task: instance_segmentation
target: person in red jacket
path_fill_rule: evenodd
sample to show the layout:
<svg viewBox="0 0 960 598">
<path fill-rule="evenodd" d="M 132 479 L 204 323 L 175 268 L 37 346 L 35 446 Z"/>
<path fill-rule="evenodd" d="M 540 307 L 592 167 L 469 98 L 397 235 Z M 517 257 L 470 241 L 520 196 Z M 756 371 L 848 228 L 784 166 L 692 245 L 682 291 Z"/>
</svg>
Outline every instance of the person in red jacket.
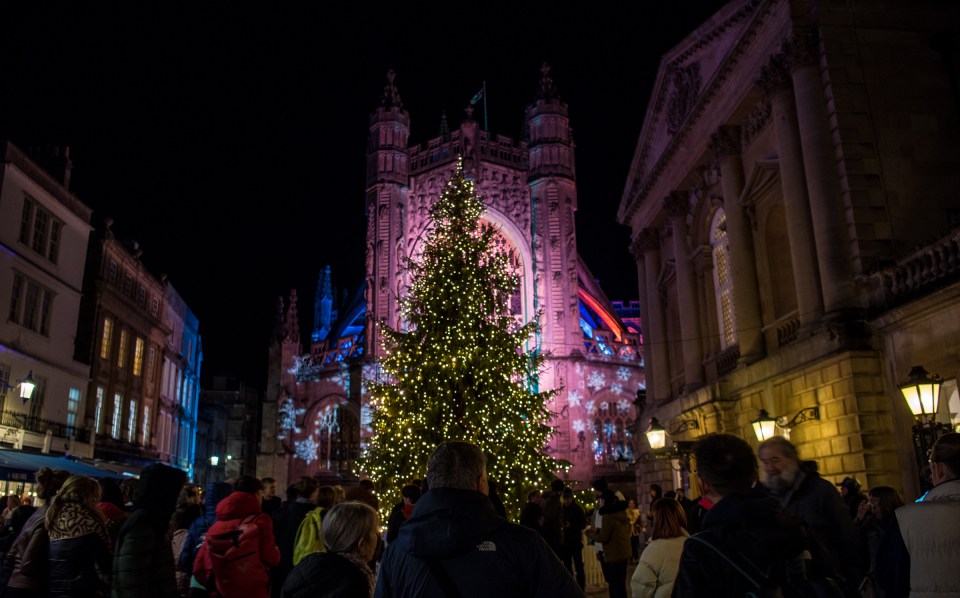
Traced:
<svg viewBox="0 0 960 598">
<path fill-rule="evenodd" d="M 277 565 L 280 561 L 280 553 L 275 542 L 272 519 L 261 511 L 262 482 L 251 476 L 241 476 L 234 485 L 234 491 L 216 506 L 217 521 L 209 528 L 196 558 L 194 572 L 196 579 L 211 591 L 211 595 L 229 598 L 267 598 L 270 594 L 269 568 Z"/>
</svg>

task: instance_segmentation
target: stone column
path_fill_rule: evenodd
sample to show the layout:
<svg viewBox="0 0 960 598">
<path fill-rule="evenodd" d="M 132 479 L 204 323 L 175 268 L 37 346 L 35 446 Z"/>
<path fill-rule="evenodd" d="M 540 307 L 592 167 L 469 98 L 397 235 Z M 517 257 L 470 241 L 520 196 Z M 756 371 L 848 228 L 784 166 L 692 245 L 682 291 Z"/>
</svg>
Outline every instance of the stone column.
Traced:
<svg viewBox="0 0 960 598">
<path fill-rule="evenodd" d="M 655 360 L 651 346 L 648 346 L 649 340 L 649 329 L 651 321 L 648 296 L 649 294 L 646 271 L 645 256 L 643 246 L 644 239 L 642 233 L 633 239 L 630 250 L 636 261 L 641 323 L 641 331 L 642 345 L 638 348 L 643 359 L 644 374 L 647 396 L 653 399 L 655 391 L 656 381 L 653 372 L 653 364 Z"/>
<path fill-rule="evenodd" d="M 786 55 L 794 88 L 801 143 L 822 287 L 824 308 L 828 317 L 837 317 L 860 308 L 854 275 L 849 227 L 846 219 L 837 163 L 837 154 L 833 141 L 821 76 L 819 38 L 814 29 L 803 28 L 796 31 L 786 46 Z"/>
<path fill-rule="evenodd" d="M 695 283 L 695 275 L 687 243 L 688 231 L 686 217 L 689 211 L 689 193 L 685 191 L 676 191 L 664 198 L 664 208 L 670 219 L 673 230 L 673 240 L 675 263 L 677 277 L 681 335 L 681 343 L 684 365 L 685 390 L 693 390 L 702 386 L 704 379 L 700 316 Z"/>
<path fill-rule="evenodd" d="M 812 221 L 809 207 L 800 138 L 789 74 L 784 64 L 782 55 L 777 55 L 762 69 L 759 83 L 770 97 L 772 115 L 778 147 L 780 174 L 790 250 L 801 326 L 808 328 L 822 318 L 823 308 Z"/>
<path fill-rule="evenodd" d="M 645 368 L 645 376 L 652 375 L 653 387 L 647 377 L 648 401 L 669 399 L 671 394 L 668 355 L 665 336 L 664 310 L 661 304 L 659 288 L 660 266 L 660 230 L 655 228 L 648 228 L 640 231 L 638 248 L 643 254 L 645 281 L 645 293 L 641 295 L 641 301 L 645 301 L 649 321 L 643 322 L 645 353 L 648 362 Z"/>
<path fill-rule="evenodd" d="M 741 154 L 741 129 L 736 126 L 722 126 L 711 138 L 711 148 L 719 161 L 729 244 L 730 267 L 733 284 L 737 336 L 740 354 L 740 363 L 751 363 L 763 357 L 765 353 L 762 331 L 759 290 L 753 239 L 749 221 L 739 201 L 744 185 L 744 178 Z"/>
</svg>

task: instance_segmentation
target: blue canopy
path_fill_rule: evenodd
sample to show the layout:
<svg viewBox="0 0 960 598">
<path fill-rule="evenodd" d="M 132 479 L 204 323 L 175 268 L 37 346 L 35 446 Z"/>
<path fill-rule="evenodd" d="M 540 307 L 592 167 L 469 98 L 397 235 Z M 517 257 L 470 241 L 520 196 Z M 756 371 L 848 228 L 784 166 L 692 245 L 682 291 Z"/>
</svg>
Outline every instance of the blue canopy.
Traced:
<svg viewBox="0 0 960 598">
<path fill-rule="evenodd" d="M 42 467 L 65 470 L 75 475 L 84 475 L 96 478 L 107 477 L 119 478 L 124 477 L 119 473 L 79 462 L 63 456 L 55 456 L 12 450 L 0 449 L 0 480 L 16 481 L 31 483 L 35 482 L 35 473 Z"/>
</svg>

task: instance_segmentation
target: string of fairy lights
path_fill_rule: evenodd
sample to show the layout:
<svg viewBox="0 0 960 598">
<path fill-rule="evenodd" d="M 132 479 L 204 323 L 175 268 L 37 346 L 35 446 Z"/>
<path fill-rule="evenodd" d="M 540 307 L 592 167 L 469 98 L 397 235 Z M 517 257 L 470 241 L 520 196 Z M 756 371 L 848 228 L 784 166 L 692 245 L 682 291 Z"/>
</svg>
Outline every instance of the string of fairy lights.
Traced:
<svg viewBox="0 0 960 598">
<path fill-rule="evenodd" d="M 538 330 L 538 318 L 520 326 L 509 311 L 509 299 L 521 281 L 511 269 L 507 255 L 496 248 L 496 229 L 480 220 L 485 208 L 459 163 L 431 211 L 432 226 L 420 257 L 408 266 L 412 285 L 399 304 L 401 325 L 398 329 L 383 326 L 386 355 L 381 363 L 388 381 L 370 385 L 374 435 L 357 464 L 376 482 L 388 505 L 399 500 L 402 485 L 426 475 L 426 462 L 440 441 L 463 440 L 476 443 L 488 455 L 488 478 L 499 482 L 508 511 L 518 513 L 530 488 L 544 488 L 558 471 L 569 471 L 570 464 L 554 459 L 542 451 L 551 432 L 546 404 L 555 391 L 539 392 L 536 381 L 543 364 L 543 355 L 526 348 Z"/>
</svg>

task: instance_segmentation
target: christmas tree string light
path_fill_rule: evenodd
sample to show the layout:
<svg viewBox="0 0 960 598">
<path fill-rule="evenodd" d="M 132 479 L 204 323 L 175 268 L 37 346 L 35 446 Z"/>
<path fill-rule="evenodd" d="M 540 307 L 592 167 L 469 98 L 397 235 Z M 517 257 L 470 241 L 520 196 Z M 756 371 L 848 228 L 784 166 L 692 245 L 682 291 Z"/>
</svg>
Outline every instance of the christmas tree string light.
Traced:
<svg viewBox="0 0 960 598">
<path fill-rule="evenodd" d="M 387 381 L 370 384 L 374 435 L 356 466 L 376 482 L 385 506 L 399 501 L 401 486 L 425 475 L 427 460 L 439 443 L 450 439 L 474 442 L 488 455 L 487 477 L 500 483 L 503 501 L 514 516 L 518 513 L 530 489 L 546 487 L 556 472 L 569 470 L 570 464 L 550 457 L 543 450 L 552 432 L 546 403 L 555 391 L 539 391 L 538 380 L 544 357 L 531 347 L 539 330 L 538 317 L 521 325 L 511 313 L 508 305 L 521 280 L 510 267 L 507 255 L 496 248 L 497 229 L 482 220 L 484 206 L 459 164 L 430 212 L 432 227 L 428 232 L 421 256 L 406 265 L 411 283 L 408 294 L 400 299 L 400 324 L 396 330 L 382 323 L 386 355 L 381 362 Z"/>
</svg>

